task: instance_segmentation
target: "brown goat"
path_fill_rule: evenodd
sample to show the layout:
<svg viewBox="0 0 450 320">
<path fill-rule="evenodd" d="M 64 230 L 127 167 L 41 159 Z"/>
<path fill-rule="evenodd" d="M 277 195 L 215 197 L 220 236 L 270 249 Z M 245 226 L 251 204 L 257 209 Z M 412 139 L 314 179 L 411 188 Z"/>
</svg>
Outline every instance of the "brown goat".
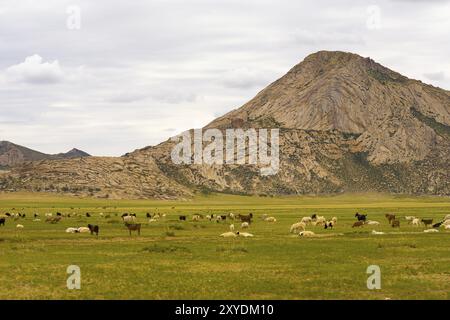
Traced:
<svg viewBox="0 0 450 320">
<path fill-rule="evenodd" d="M 352 228 L 358 227 L 362 227 L 364 225 L 364 221 L 359 221 L 355 222 L 352 226 Z"/>
<path fill-rule="evenodd" d="M 393 220 L 391 224 L 393 228 L 394 227 L 395 229 L 395 227 L 400 228 L 400 221 L 398 220 Z"/>
<path fill-rule="evenodd" d="M 389 220 L 387 221 L 391 224 L 394 219 L 395 221 L 395 215 L 391 214 L 385 214 L 385 217 Z"/>
<path fill-rule="evenodd" d="M 247 215 L 241 215 L 240 213 L 239 217 L 241 221 L 242 222 L 246 222 L 250 224 L 252 220 L 253 216 L 253 214 L 251 213 Z"/>
<path fill-rule="evenodd" d="M 124 225 L 128 228 L 130 236 L 131 236 L 131 231 L 137 231 L 137 232 L 140 237 L 141 224 L 126 224 Z"/>
</svg>

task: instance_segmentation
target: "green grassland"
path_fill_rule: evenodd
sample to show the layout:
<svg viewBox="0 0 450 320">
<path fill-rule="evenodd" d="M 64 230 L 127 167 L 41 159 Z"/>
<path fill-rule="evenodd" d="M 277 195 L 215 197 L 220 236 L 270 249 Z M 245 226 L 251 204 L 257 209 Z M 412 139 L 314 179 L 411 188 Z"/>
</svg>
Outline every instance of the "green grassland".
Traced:
<svg viewBox="0 0 450 320">
<path fill-rule="evenodd" d="M 184 201 L 128 200 L 121 201 L 73 198 L 42 194 L 0 194 L 0 215 L 6 212 L 19 212 L 28 214 L 26 218 L 15 221 L 8 219 L 5 226 L 0 226 L 0 299 L 450 299 L 450 232 L 441 228 L 439 233 L 423 233 L 424 227 L 412 227 L 405 222 L 404 215 L 411 215 L 440 221 L 450 210 L 450 199 L 443 197 L 414 197 L 373 194 L 347 194 L 336 196 L 298 197 L 252 197 L 225 195 L 211 195 Z M 247 231 L 254 234 L 253 238 L 220 238 L 220 234 L 228 231 L 229 222 L 192 221 L 180 222 L 177 217 L 181 214 L 208 213 L 225 214 L 230 212 L 246 214 L 253 211 L 256 219 Z M 302 238 L 289 233 L 290 225 L 313 213 L 338 218 L 338 225 L 333 231 L 317 227 L 307 227 L 319 236 L 314 238 Z M 140 237 L 134 234 L 130 237 L 120 218 L 122 212 L 135 212 L 143 226 Z M 66 286 L 67 275 L 66 270 L 69 265 L 78 265 L 81 269 L 81 290 L 68 290 Z M 65 213 L 91 213 L 92 217 L 65 218 L 58 224 L 45 223 L 43 213 L 57 211 Z M 379 265 L 381 269 L 381 290 L 368 290 L 366 283 L 368 276 L 366 270 L 369 265 Z M 351 228 L 356 211 L 367 213 L 369 219 L 381 222 L 379 227 Z M 89 234 L 66 234 L 65 228 L 85 226 L 89 223 L 100 225 L 99 239 Z M 401 229 L 392 229 L 384 216 L 385 213 L 393 213 L 401 218 Z M 149 223 L 145 217 L 146 212 L 167 214 L 163 220 Z M 259 218 L 263 213 L 276 217 L 277 223 L 264 222 Z M 42 222 L 33 222 L 33 212 L 41 213 Z M 386 232 L 386 235 L 371 235 L 373 229 Z M 110 219 L 101 218 L 99 212 L 111 215 Z M 25 226 L 21 231 L 15 227 L 18 223 Z"/>
</svg>

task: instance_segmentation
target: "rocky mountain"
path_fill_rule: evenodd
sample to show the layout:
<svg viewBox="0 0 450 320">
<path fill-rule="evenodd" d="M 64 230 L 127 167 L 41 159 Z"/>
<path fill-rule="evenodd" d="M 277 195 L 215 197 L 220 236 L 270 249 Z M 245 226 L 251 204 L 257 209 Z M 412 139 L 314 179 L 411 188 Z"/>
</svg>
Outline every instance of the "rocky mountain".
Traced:
<svg viewBox="0 0 450 320">
<path fill-rule="evenodd" d="M 243 106 L 215 120 L 203 129 L 216 128 L 223 131 L 229 128 L 280 128 L 280 171 L 274 176 L 261 176 L 257 165 L 175 165 L 170 156 L 175 143 L 169 140 L 157 146 L 140 149 L 119 158 L 93 158 L 62 161 L 41 160 L 18 167 L 0 181 L 2 189 L 15 190 L 23 189 L 52 191 L 105 197 L 144 198 L 150 197 L 171 198 L 188 196 L 197 191 L 214 191 L 244 194 L 311 194 L 359 191 L 450 195 L 450 92 L 403 76 L 371 60 L 351 53 L 322 51 L 309 56 Z"/>
<path fill-rule="evenodd" d="M 23 163 L 29 161 L 36 161 L 46 159 L 70 159 L 84 157 L 89 157 L 90 155 L 83 151 L 77 149 L 73 149 L 66 153 L 61 153 L 53 155 L 47 154 L 24 147 L 7 141 L 0 141 L 0 168 L 7 168 L 15 166 Z"/>
</svg>

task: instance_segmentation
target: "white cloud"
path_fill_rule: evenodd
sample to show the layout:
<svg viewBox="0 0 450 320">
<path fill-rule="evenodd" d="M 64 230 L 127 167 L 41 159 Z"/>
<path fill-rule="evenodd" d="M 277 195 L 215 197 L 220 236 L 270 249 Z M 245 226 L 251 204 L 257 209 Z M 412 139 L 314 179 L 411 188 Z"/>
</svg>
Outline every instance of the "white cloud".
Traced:
<svg viewBox="0 0 450 320">
<path fill-rule="evenodd" d="M 25 61 L 16 65 L 11 66 L 6 69 L 6 77 L 14 81 L 38 84 L 54 83 L 59 82 L 63 80 L 63 73 L 57 60 L 50 62 L 43 62 L 43 58 L 36 54 L 25 58 Z"/>
</svg>

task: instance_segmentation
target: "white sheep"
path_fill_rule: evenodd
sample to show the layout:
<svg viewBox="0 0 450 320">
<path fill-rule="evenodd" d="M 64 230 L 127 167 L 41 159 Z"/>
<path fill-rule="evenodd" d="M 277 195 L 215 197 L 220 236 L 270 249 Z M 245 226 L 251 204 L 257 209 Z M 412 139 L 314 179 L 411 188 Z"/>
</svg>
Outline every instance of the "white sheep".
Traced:
<svg viewBox="0 0 450 320">
<path fill-rule="evenodd" d="M 19 224 L 17 224 L 16 227 L 18 229 L 22 229 L 25 227 L 23 225 Z"/>
<path fill-rule="evenodd" d="M 150 223 L 158 221 L 158 219 L 152 218 L 151 218 L 147 221 Z"/>
<path fill-rule="evenodd" d="M 248 222 L 244 222 L 241 224 L 241 228 L 245 229 L 249 228 L 249 223 Z"/>
<path fill-rule="evenodd" d="M 36 218 L 32 220 L 34 221 L 32 222 L 39 222 L 42 220 L 38 218 Z"/>
<path fill-rule="evenodd" d="M 312 219 L 309 217 L 304 217 L 301 219 L 301 223 L 302 222 L 306 224 L 308 224 L 312 222 Z"/>
<path fill-rule="evenodd" d="M 263 221 L 270 222 L 277 222 L 276 218 L 274 217 L 268 217 Z"/>
<path fill-rule="evenodd" d="M 416 218 L 413 216 L 405 216 L 405 220 L 409 221 L 410 222 L 414 219 Z"/>
<path fill-rule="evenodd" d="M 412 221 L 412 225 L 415 226 L 420 226 L 420 219 L 416 218 L 415 217 Z"/>
<path fill-rule="evenodd" d="M 315 233 L 311 231 L 303 231 L 299 233 L 299 236 L 304 237 L 311 237 L 315 236 Z"/>
<path fill-rule="evenodd" d="M 234 220 L 235 216 L 233 213 L 229 213 L 229 218 Z"/>
<path fill-rule="evenodd" d="M 303 222 L 299 222 L 294 224 L 292 224 L 290 229 L 290 233 L 298 233 L 305 230 L 306 226 L 307 225 Z"/>
<path fill-rule="evenodd" d="M 200 220 L 200 216 L 198 215 L 193 215 L 192 220 L 195 221 L 199 221 Z"/>
<path fill-rule="evenodd" d="M 444 221 L 443 224 L 443 225 L 448 226 L 446 225 L 450 225 L 450 219 L 448 219 Z"/>
<path fill-rule="evenodd" d="M 237 234 L 233 232 L 229 231 L 231 232 L 227 232 L 220 235 L 220 237 L 229 238 L 233 237 L 237 237 Z"/>
<path fill-rule="evenodd" d="M 445 216 L 444 220 L 450 220 L 450 214 L 449 214 Z"/>
<path fill-rule="evenodd" d="M 78 229 L 77 228 L 73 228 L 72 227 L 68 228 L 64 231 L 67 233 L 78 233 Z"/>
<path fill-rule="evenodd" d="M 206 215 L 206 217 L 205 215 L 206 219 L 211 220 L 211 215 Z"/>
<path fill-rule="evenodd" d="M 330 220 L 334 223 L 332 224 L 335 225 L 337 224 L 337 219 L 338 221 L 337 217 L 334 217 Z"/>
<path fill-rule="evenodd" d="M 368 225 L 372 225 L 377 226 L 381 224 L 377 221 L 368 220 L 366 223 Z"/>
<path fill-rule="evenodd" d="M 131 223 L 136 221 L 136 217 L 132 216 L 124 216 L 123 219 L 124 222 L 127 223 Z"/>
<path fill-rule="evenodd" d="M 46 212 L 45 217 L 52 217 L 53 214 L 51 213 L 47 213 Z"/>
<path fill-rule="evenodd" d="M 235 227 L 234 224 L 231 224 L 229 227 L 230 231 L 234 231 Z"/>
<path fill-rule="evenodd" d="M 444 225 L 444 227 L 447 231 L 448 230 L 450 229 L 450 225 Z"/>
<path fill-rule="evenodd" d="M 377 235 L 381 235 L 386 234 L 384 232 L 380 232 L 373 230 L 372 229 L 372 234 Z"/>
<path fill-rule="evenodd" d="M 425 233 L 435 233 L 440 231 L 436 229 L 428 229 L 423 231 Z"/>
<path fill-rule="evenodd" d="M 86 227 L 80 227 L 77 229 L 79 233 L 86 233 L 90 232 L 90 229 Z"/>
<path fill-rule="evenodd" d="M 247 238 L 248 237 L 252 237 L 255 235 L 245 232 L 237 232 L 237 235 L 240 236 Z"/>
</svg>

